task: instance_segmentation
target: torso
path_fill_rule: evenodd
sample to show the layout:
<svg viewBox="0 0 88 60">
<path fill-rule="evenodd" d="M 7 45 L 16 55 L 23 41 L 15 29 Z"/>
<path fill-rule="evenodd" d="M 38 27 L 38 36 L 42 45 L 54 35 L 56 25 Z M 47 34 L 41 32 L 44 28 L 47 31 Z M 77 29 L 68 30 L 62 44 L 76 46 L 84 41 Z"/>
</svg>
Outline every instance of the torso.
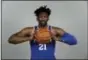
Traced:
<svg viewBox="0 0 88 60">
<path fill-rule="evenodd" d="M 31 59 L 43 59 L 48 60 L 46 59 L 55 60 L 54 51 L 55 53 L 55 40 L 52 40 L 50 43 L 46 44 L 39 44 L 37 41 L 33 40 L 30 42 L 31 50 Z"/>
<path fill-rule="evenodd" d="M 36 42 L 32 40 L 30 43 L 31 49 L 31 59 L 46 59 L 44 60 L 48 59 L 52 60 L 50 59 L 55 59 L 54 53 L 55 51 L 55 41 L 53 39 L 51 43 L 47 44 L 39 44 Z"/>
</svg>

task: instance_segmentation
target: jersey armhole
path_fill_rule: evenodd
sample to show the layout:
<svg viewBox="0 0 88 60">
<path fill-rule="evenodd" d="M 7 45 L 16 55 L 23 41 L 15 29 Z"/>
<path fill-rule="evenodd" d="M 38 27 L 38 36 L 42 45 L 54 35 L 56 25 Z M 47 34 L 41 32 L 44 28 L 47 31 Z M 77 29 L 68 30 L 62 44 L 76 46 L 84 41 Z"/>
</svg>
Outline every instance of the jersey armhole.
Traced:
<svg viewBox="0 0 88 60">
<path fill-rule="evenodd" d="M 32 32 L 33 35 L 37 29 L 38 31 L 38 26 L 34 26 Z M 30 41 L 28 42 L 30 43 L 35 42 L 35 39 L 34 39 Z"/>
</svg>

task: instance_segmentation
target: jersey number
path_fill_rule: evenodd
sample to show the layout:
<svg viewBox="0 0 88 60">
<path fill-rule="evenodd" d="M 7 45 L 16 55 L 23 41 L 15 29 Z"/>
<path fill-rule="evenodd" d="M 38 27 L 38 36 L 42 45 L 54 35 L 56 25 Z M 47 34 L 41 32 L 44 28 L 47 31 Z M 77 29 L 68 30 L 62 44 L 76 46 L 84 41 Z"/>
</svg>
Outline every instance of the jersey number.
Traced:
<svg viewBox="0 0 88 60">
<path fill-rule="evenodd" d="M 47 44 L 39 44 L 39 50 L 47 50 L 46 45 Z"/>
</svg>

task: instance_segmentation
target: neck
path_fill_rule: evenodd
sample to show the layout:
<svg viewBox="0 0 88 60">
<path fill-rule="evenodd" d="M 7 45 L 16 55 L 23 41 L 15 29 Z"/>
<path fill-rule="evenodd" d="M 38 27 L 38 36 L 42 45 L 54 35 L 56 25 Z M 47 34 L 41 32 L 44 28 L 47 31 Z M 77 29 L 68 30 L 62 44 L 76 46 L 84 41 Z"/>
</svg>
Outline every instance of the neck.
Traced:
<svg viewBox="0 0 88 60">
<path fill-rule="evenodd" d="M 47 24 L 43 26 L 39 24 L 38 27 L 40 28 L 44 28 L 48 26 Z"/>
</svg>

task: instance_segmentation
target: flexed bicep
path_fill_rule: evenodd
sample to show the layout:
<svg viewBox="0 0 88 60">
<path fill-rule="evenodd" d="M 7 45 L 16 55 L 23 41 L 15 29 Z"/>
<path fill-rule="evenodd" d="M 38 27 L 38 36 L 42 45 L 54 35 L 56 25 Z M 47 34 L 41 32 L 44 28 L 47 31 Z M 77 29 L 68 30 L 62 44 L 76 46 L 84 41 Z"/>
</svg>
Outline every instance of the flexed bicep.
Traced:
<svg viewBox="0 0 88 60">
<path fill-rule="evenodd" d="M 16 44 L 20 43 L 31 40 L 32 39 L 31 32 L 32 28 L 31 27 L 27 28 L 29 27 L 25 28 L 20 31 L 16 33 L 11 36 L 10 37 L 8 41 L 9 43 Z"/>
</svg>

